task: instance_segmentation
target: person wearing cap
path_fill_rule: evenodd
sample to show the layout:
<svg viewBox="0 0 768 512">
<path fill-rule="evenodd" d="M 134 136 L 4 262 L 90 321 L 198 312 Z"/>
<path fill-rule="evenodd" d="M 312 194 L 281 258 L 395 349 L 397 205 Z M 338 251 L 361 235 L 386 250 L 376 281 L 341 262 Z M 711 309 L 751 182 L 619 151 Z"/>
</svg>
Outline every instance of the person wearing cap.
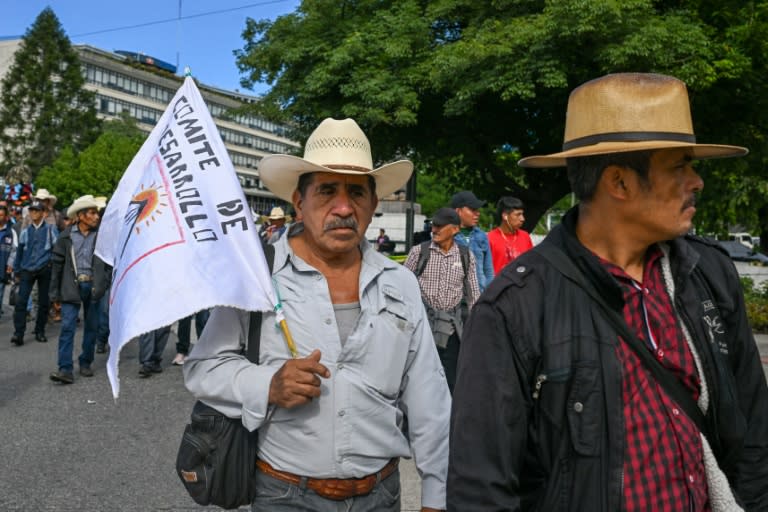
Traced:
<svg viewBox="0 0 768 512">
<path fill-rule="evenodd" d="M 444 510 L 450 395 L 421 300 L 418 283 L 410 271 L 376 251 L 364 237 L 380 198 L 402 189 L 412 173 L 413 163 L 403 160 L 374 168 L 368 139 L 353 119 L 325 119 L 306 140 L 304 158 L 271 154 L 260 160 L 259 177 L 278 198 L 292 202 L 299 220 L 274 244 L 273 281 L 299 354 L 294 358 L 276 325 L 273 311 L 262 314 L 259 364 L 249 363 L 240 350 L 249 330 L 249 313 L 225 307 L 214 308 L 200 340 L 194 346 L 183 368 L 186 386 L 198 398 L 230 417 L 240 417 L 248 430 L 259 429 L 258 470 L 254 485 L 258 490 L 251 511 L 311 510 L 315 511 L 358 510 L 400 511 L 399 457 L 413 457 L 422 478 L 422 511 Z"/>
<path fill-rule="evenodd" d="M 475 270 L 475 259 L 469 248 L 456 244 L 454 237 L 458 233 L 460 221 L 458 213 L 453 208 L 440 208 L 432 217 L 432 239 L 412 247 L 403 266 L 414 272 L 417 277 L 430 326 L 445 373 L 449 388 L 453 392 L 457 365 L 464 316 L 462 309 L 470 310 L 480 293 Z"/>
<path fill-rule="evenodd" d="M 450 207 L 455 209 L 459 216 L 461 222 L 460 229 L 455 238 L 457 243 L 470 248 L 477 262 L 476 266 L 477 280 L 482 293 L 494 277 L 494 271 L 490 245 L 486 233 L 477 226 L 480 214 L 479 210 L 487 203 L 478 199 L 473 192 L 464 190 L 453 195 L 450 202 Z"/>
<path fill-rule="evenodd" d="M 98 233 L 100 203 L 91 195 L 85 195 L 76 199 L 67 211 L 67 216 L 74 222 L 62 232 L 54 247 L 50 295 L 52 303 L 61 303 L 61 327 L 58 345 L 58 370 L 50 374 L 50 379 L 61 384 L 70 384 L 74 383 L 73 364 L 73 349 L 78 316 L 82 304 L 84 321 L 81 352 L 78 359 L 80 377 L 92 377 L 94 373 L 92 367 L 94 356 L 99 314 L 98 307 L 98 300 L 93 293 L 95 287 L 103 290 L 107 287 L 100 282 L 106 279 L 104 267 L 98 258 L 94 257 L 95 244 Z"/>
<path fill-rule="evenodd" d="M 530 235 L 522 227 L 525 220 L 523 203 L 520 199 L 506 195 L 498 200 L 496 214 L 499 225 L 487 234 L 491 250 L 494 272 L 495 276 L 508 264 L 520 255 L 533 247 Z"/>
<path fill-rule="evenodd" d="M 17 346 L 23 345 L 26 327 L 27 307 L 33 286 L 37 283 L 38 291 L 38 306 L 34 332 L 36 341 L 41 342 L 47 342 L 45 331 L 47 321 L 49 304 L 48 295 L 51 276 L 51 258 L 53 246 L 58 236 L 58 231 L 54 225 L 44 222 L 45 206 L 40 200 L 34 199 L 28 207 L 29 212 L 30 224 L 21 231 L 13 267 L 15 271 L 15 279 L 19 284 L 18 293 L 14 310 L 14 332 L 10 342 Z"/>
<path fill-rule="evenodd" d="M 574 510 L 737 511 L 768 510 L 768 387 L 746 314 L 738 275 L 730 259 L 712 242 L 689 234 L 703 181 L 691 165 L 694 160 L 745 155 L 743 147 L 696 143 L 685 83 L 670 76 L 622 72 L 584 83 L 569 95 L 563 152 L 521 159 L 520 166 L 545 168 L 564 166 L 578 202 L 544 241 L 505 268 L 475 305 L 463 339 L 473 350 L 461 351 L 452 414 L 448 497 L 450 510 Z"/>
</svg>

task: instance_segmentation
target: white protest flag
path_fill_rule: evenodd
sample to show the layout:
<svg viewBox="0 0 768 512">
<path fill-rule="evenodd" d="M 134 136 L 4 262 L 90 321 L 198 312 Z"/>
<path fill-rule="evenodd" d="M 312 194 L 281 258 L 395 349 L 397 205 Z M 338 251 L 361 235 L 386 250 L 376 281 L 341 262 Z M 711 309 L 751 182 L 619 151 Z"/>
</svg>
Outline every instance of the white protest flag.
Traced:
<svg viewBox="0 0 768 512">
<path fill-rule="evenodd" d="M 230 306 L 250 311 L 271 310 L 276 303 L 270 275 L 248 205 L 225 147 L 207 108 L 192 78 L 188 76 L 146 141 L 128 167 L 106 209 L 99 232 L 95 253 L 114 268 L 112 286 L 110 293 L 110 353 L 107 369 L 114 396 L 119 394 L 118 369 L 119 350 L 128 342 L 139 335 L 170 324 L 203 309 L 220 305 Z"/>
</svg>

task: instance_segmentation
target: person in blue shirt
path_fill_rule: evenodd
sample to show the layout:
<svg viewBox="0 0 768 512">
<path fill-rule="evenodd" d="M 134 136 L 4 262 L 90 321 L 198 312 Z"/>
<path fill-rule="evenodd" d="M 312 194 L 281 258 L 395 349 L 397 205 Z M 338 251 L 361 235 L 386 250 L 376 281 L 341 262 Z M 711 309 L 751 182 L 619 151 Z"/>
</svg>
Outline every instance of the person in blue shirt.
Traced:
<svg viewBox="0 0 768 512">
<path fill-rule="evenodd" d="M 10 342 L 17 346 L 22 346 L 26 325 L 26 308 L 33 286 L 37 283 L 39 294 L 37 316 L 35 326 L 35 339 L 39 342 L 46 342 L 45 328 L 48 316 L 49 304 L 49 288 L 51 276 L 51 263 L 52 249 L 58 236 L 58 231 L 55 226 L 44 221 L 45 206 L 40 200 L 34 200 L 29 207 L 30 225 L 22 230 L 20 236 L 14 264 L 15 278 L 19 285 L 19 289 L 14 311 L 14 333 Z"/>
<path fill-rule="evenodd" d="M 461 191 L 451 196 L 450 207 L 456 210 L 461 221 L 460 230 L 455 236 L 455 240 L 459 245 L 468 246 L 475 257 L 478 282 L 481 292 L 485 290 L 493 278 L 494 274 L 490 245 L 486 233 L 477 227 L 479 219 L 479 209 L 487 203 L 478 199 L 472 191 Z"/>
<path fill-rule="evenodd" d="M 10 220 L 8 206 L 0 204 L 0 299 L 4 296 L 6 283 L 8 283 L 12 274 L 12 270 L 18 243 L 18 238 Z M 0 306 L 0 317 L 3 315 L 2 306 Z"/>
</svg>

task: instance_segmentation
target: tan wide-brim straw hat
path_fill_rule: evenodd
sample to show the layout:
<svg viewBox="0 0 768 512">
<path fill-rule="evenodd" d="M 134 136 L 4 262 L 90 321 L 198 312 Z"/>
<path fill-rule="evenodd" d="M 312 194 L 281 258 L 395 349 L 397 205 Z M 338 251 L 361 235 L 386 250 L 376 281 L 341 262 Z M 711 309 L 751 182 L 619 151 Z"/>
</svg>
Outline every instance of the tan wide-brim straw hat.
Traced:
<svg viewBox="0 0 768 512">
<path fill-rule="evenodd" d="M 99 209 L 99 203 L 91 194 L 78 197 L 73 203 L 67 210 L 67 216 L 71 219 L 76 219 L 79 211 L 90 208 L 94 208 Z"/>
<path fill-rule="evenodd" d="M 566 158 L 635 151 L 674 148 L 691 148 L 694 159 L 705 159 L 742 156 L 749 152 L 745 147 L 696 143 L 690 110 L 689 100 L 685 84 L 676 78 L 659 74 L 621 73 L 607 75 L 588 82 L 575 89 L 570 95 L 567 110 L 563 151 L 553 154 L 523 158 L 517 163 L 523 167 L 545 168 L 566 166 Z"/>
<path fill-rule="evenodd" d="M 306 142 L 303 158 L 282 154 L 268 155 L 260 161 L 258 167 L 260 178 L 267 188 L 278 197 L 287 201 L 292 201 L 292 195 L 297 186 L 299 175 L 312 172 L 324 172 L 357 175 L 370 175 L 376 180 L 376 193 L 379 198 L 387 196 L 401 189 L 411 176 L 413 165 L 409 160 L 396 161 L 374 169 L 369 141 L 355 121 L 351 119 L 337 120 L 328 117 L 315 129 Z"/>
</svg>

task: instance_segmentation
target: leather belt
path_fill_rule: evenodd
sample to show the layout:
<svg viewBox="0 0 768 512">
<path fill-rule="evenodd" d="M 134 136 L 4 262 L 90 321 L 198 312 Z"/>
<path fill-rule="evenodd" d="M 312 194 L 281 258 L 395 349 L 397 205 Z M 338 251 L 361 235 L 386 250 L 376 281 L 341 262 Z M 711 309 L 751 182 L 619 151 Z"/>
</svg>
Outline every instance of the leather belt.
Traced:
<svg viewBox="0 0 768 512">
<path fill-rule="evenodd" d="M 88 282 L 92 281 L 92 276 L 84 274 L 79 274 L 77 277 L 77 281 L 80 282 Z"/>
<path fill-rule="evenodd" d="M 278 470 L 263 460 L 256 460 L 257 467 L 265 474 L 276 479 L 295 485 L 300 485 L 302 480 L 306 480 L 306 487 L 323 497 L 327 499 L 339 501 L 358 496 L 369 494 L 373 489 L 375 485 L 394 473 L 398 466 L 399 458 L 392 458 L 379 472 L 359 478 L 336 479 L 332 478 L 328 479 L 309 478 Z"/>
</svg>

